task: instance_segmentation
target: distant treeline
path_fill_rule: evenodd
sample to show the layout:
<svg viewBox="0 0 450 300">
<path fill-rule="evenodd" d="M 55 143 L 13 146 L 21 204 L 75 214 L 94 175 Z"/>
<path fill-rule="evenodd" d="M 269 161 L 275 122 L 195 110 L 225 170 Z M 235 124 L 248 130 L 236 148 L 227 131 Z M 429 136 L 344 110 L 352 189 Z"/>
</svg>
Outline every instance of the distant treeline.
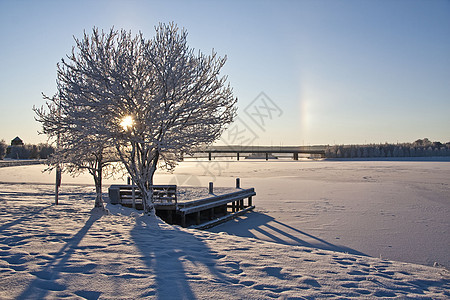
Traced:
<svg viewBox="0 0 450 300">
<path fill-rule="evenodd" d="M 29 144 L 13 146 L 8 146 L 3 139 L 0 142 L 0 159 L 8 158 L 15 159 L 46 159 L 55 152 L 53 147 L 50 145 L 42 143 L 35 145 Z"/>
<path fill-rule="evenodd" d="M 328 146 L 325 152 L 325 158 L 352 158 L 395 157 L 420 157 L 443 156 L 450 156 L 450 141 L 444 144 L 440 142 L 431 142 L 428 138 L 419 139 L 412 143 L 384 144 L 354 145 L 342 145 Z"/>
</svg>

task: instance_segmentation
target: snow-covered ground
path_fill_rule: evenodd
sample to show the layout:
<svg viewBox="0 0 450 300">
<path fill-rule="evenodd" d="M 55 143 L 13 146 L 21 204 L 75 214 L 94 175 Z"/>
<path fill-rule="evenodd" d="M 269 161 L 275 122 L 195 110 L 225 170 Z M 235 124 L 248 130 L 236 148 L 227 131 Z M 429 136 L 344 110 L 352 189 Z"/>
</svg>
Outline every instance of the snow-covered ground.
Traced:
<svg viewBox="0 0 450 300">
<path fill-rule="evenodd" d="M 255 187 L 257 194 L 255 198 L 256 211 L 207 231 L 199 231 L 167 225 L 123 207 L 108 205 L 109 215 L 93 214 L 94 190 L 88 175 L 77 178 L 64 177 L 59 206 L 53 206 L 53 174 L 41 174 L 42 165 L 0 168 L 0 299 L 83 298 L 116 298 L 203 299 L 220 298 L 243 299 L 338 297 L 382 298 L 399 297 L 445 299 L 450 297 L 449 271 L 438 265 L 449 266 L 450 162 L 320 161 L 316 162 L 272 161 L 208 162 L 188 161 L 181 164 L 173 174 L 157 173 L 156 182 L 207 186 L 208 181 L 214 181 L 216 186 L 234 186 L 234 177 L 241 177 L 242 187 Z M 107 180 L 105 185 L 123 181 Z"/>
</svg>

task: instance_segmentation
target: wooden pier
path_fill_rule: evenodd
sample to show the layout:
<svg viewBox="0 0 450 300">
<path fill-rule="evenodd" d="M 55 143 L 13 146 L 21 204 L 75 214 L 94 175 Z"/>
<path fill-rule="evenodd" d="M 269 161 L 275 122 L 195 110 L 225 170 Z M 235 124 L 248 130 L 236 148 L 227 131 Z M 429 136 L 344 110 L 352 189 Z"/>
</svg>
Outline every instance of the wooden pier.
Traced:
<svg viewBox="0 0 450 300">
<path fill-rule="evenodd" d="M 204 198 L 186 201 L 179 201 L 177 198 L 176 185 L 157 185 L 153 186 L 153 198 L 156 214 L 167 223 L 179 225 L 186 227 L 201 229 L 209 228 L 238 216 L 246 212 L 254 209 L 252 197 L 256 195 L 254 188 L 242 189 L 239 186 L 239 179 L 236 180 L 236 190 L 228 193 L 217 195 L 212 194 L 212 187 L 210 184 L 210 194 Z M 132 185 L 112 185 L 109 189 L 109 196 L 111 204 L 119 204 L 137 209 L 143 209 L 142 197 L 141 193 L 137 187 Z"/>
</svg>

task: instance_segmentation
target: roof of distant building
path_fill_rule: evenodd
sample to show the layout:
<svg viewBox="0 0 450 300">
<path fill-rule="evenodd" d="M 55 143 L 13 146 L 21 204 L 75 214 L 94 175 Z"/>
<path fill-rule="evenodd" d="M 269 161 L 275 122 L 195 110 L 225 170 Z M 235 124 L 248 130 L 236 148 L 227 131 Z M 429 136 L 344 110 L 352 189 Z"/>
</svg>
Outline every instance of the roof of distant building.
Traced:
<svg viewBox="0 0 450 300">
<path fill-rule="evenodd" d="M 18 137 L 19 136 L 15 137 L 11 142 L 11 145 L 14 146 L 20 145 L 24 145 L 23 141 Z"/>
</svg>

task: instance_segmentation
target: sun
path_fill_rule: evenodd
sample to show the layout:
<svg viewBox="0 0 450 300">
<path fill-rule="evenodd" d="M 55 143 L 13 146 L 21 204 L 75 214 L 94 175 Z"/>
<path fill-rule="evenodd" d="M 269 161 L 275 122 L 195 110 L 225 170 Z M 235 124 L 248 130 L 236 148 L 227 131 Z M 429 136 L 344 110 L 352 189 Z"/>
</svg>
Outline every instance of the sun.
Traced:
<svg viewBox="0 0 450 300">
<path fill-rule="evenodd" d="M 121 121 L 120 125 L 124 130 L 128 130 L 129 129 L 134 125 L 134 121 L 132 117 L 133 116 L 126 116 L 122 119 L 122 123 Z"/>
</svg>

